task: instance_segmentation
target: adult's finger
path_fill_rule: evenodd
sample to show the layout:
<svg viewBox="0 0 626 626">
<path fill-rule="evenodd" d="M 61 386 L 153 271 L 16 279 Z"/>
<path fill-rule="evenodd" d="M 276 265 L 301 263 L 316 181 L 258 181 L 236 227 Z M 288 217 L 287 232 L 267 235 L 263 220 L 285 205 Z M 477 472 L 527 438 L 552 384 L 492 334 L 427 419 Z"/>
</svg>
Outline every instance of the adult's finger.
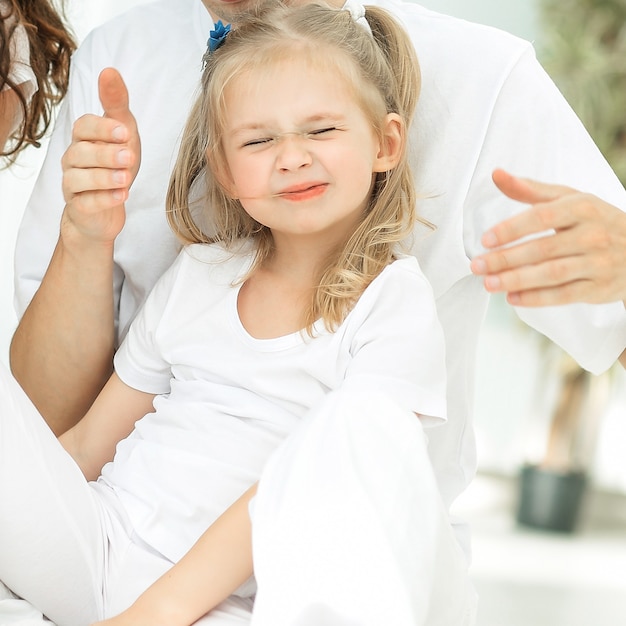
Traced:
<svg viewBox="0 0 626 626">
<path fill-rule="evenodd" d="M 128 188 L 131 180 L 131 173 L 127 170 L 122 169 L 118 170 L 113 170 L 106 168 L 97 168 L 84 169 L 76 168 L 67 171 L 63 180 L 63 188 L 64 196 L 67 202 L 74 195 L 90 191 L 115 190 L 123 190 Z"/>
<path fill-rule="evenodd" d="M 100 100 L 103 108 L 105 117 L 117 120 L 124 123 L 134 120 L 130 111 L 129 104 L 129 96 L 127 88 L 119 72 L 113 68 L 105 68 L 100 74 L 98 80 L 98 87 Z"/>
<path fill-rule="evenodd" d="M 133 154 L 131 169 L 133 180 L 136 175 L 140 165 L 141 151 L 140 139 L 135 119 L 129 107 L 129 94 L 125 84 L 119 72 L 113 68 L 105 68 L 99 75 L 98 83 L 99 95 L 104 112 L 104 119 L 116 120 L 127 132 L 125 143 Z"/>
<path fill-rule="evenodd" d="M 551 288 L 563 286 L 569 283 L 581 280 L 592 280 L 598 275 L 598 270 L 582 256 L 552 259 L 535 265 L 528 265 L 511 270 L 485 276 L 484 285 L 488 292 L 516 292 L 544 288 Z"/>
<path fill-rule="evenodd" d="M 579 192 L 571 192 L 546 201 L 539 201 L 520 213 L 502 221 L 492 227 L 483 234 L 481 242 L 484 247 L 490 249 L 510 244 L 525 237 L 551 231 L 567 229 L 574 226 L 582 221 L 587 221 L 595 218 L 599 210 L 598 199 L 590 195 Z"/>
<path fill-rule="evenodd" d="M 129 169 L 129 172 L 134 164 L 134 153 L 124 145 L 120 145 L 101 142 L 78 141 L 71 144 L 62 157 L 62 165 L 65 171 L 72 169 L 104 168 L 111 169 Z"/>
<path fill-rule="evenodd" d="M 508 197 L 514 200 L 531 204 L 535 204 L 541 202 L 546 202 L 578 192 L 567 186 L 545 183 L 531 179 L 519 177 L 513 175 L 501 169 L 496 169 L 492 174 L 492 179 L 498 189 Z"/>
<path fill-rule="evenodd" d="M 72 141 L 85 141 L 115 143 L 121 144 L 127 142 L 130 137 L 130 133 L 126 125 L 115 119 L 100 116 L 92 114 L 85 114 L 76 120 L 72 129 Z"/>
<path fill-rule="evenodd" d="M 473 259 L 471 263 L 472 272 L 480 275 L 493 274 L 529 265 L 533 265 L 547 260 L 578 256 L 584 254 L 585 250 L 581 249 L 580 239 L 575 227 L 559 231 L 555 234 L 539 237 L 523 241 L 519 244 L 496 248 Z"/>
</svg>

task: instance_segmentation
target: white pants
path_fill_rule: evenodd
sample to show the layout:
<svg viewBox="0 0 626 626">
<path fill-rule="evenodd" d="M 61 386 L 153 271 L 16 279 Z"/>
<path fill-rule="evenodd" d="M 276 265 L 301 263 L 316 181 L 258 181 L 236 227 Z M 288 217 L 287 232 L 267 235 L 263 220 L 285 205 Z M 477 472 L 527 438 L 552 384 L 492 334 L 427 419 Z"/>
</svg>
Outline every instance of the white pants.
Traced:
<svg viewBox="0 0 626 626">
<path fill-rule="evenodd" d="M 0 579 L 13 592 L 26 600 L 59 626 L 85 626 L 95 621 L 118 613 L 130 604 L 149 585 L 171 567 L 170 561 L 132 540 L 132 530 L 121 511 L 116 510 L 115 502 L 101 486 L 88 483 L 73 460 L 61 446 L 20 388 L 4 367 L 0 367 Z M 249 624 L 253 599 L 232 596 L 200 622 L 209 626 L 240 626 Z M 0 600 L 0 625 L 10 623 L 11 615 L 33 614 L 10 599 Z"/>
<path fill-rule="evenodd" d="M 252 509 L 254 562 L 258 589 L 251 626 L 469 626 L 475 622 L 476 595 L 469 581 L 467 559 L 459 547 L 440 498 L 428 455 L 422 426 L 416 415 L 400 408 L 384 395 L 369 392 L 360 395 L 333 393 L 275 453 L 264 470 Z"/>
<path fill-rule="evenodd" d="M 436 488 L 419 420 L 382 397 L 371 395 L 366 398 L 332 394 L 269 460 L 252 506 L 254 563 L 259 588 L 253 613 L 251 599 L 232 596 L 200 621 L 205 626 L 382 626 L 464 626 L 473 624 L 475 597 L 468 580 L 466 561 L 456 542 Z M 172 564 L 132 539 L 132 529 L 107 492 L 88 483 L 4 367 L 0 368 L 0 578 L 13 592 L 28 601 L 59 626 L 83 626 L 121 611 Z M 10 623 L 3 618 L 3 601 L 0 596 L 0 624 Z"/>
</svg>

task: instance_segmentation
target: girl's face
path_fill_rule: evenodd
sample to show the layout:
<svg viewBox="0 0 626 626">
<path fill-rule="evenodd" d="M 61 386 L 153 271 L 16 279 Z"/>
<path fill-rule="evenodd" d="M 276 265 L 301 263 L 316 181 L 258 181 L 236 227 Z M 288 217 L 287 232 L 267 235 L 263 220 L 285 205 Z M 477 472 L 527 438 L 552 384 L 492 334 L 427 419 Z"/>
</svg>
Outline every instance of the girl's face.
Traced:
<svg viewBox="0 0 626 626">
<path fill-rule="evenodd" d="M 367 118 L 335 70 L 322 70 L 300 60 L 296 57 L 254 74 L 246 72 L 231 83 L 225 91 L 226 120 L 223 143 L 227 167 L 221 178 L 229 193 L 240 201 L 247 213 L 257 221 L 271 229 L 274 236 L 314 237 L 326 244 L 340 241 L 353 231 L 363 214 L 371 192 L 375 172 L 387 170 L 395 164 L 389 162 L 389 139 L 379 140 Z M 398 124 L 393 115 L 387 124 L 395 128 Z"/>
</svg>

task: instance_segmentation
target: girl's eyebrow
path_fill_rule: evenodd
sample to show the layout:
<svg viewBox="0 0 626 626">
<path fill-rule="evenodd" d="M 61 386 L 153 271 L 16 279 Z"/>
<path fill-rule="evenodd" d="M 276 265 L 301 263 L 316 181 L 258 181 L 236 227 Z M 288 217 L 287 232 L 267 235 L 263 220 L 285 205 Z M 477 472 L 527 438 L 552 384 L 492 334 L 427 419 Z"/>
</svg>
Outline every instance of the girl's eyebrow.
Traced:
<svg viewBox="0 0 626 626">
<path fill-rule="evenodd" d="M 345 116 L 332 111 L 327 113 L 321 113 L 310 116 L 304 119 L 297 124 L 298 127 L 301 127 L 320 122 L 329 123 L 327 122 L 337 123 L 343 121 Z M 271 122 L 258 122 L 254 121 L 238 125 L 231 129 L 230 134 L 235 135 L 241 132 L 273 129 L 277 128 L 278 124 Z"/>
</svg>

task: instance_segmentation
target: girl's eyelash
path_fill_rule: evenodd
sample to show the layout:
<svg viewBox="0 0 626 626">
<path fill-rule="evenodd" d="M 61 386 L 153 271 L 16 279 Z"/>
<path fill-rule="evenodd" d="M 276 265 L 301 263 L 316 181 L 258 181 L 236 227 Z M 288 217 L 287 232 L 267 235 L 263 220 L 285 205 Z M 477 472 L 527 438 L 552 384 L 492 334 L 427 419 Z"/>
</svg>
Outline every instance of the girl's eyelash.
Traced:
<svg viewBox="0 0 626 626">
<path fill-rule="evenodd" d="M 272 142 L 280 137 L 265 137 L 248 141 L 243 144 L 243 148 L 244 147 L 259 145 Z M 314 136 L 333 131 L 337 130 L 337 127 L 331 126 L 333 127 L 326 127 L 310 131 L 302 134 L 310 136 Z"/>
<path fill-rule="evenodd" d="M 255 139 L 247 142 L 243 144 L 245 146 L 243 147 L 257 145 L 273 141 L 273 138 L 261 138 L 259 139 Z"/>
<path fill-rule="evenodd" d="M 336 130 L 336 127 L 327 127 L 325 128 L 320 129 L 313 131 L 307 134 L 313 135 L 316 135 Z"/>
</svg>

